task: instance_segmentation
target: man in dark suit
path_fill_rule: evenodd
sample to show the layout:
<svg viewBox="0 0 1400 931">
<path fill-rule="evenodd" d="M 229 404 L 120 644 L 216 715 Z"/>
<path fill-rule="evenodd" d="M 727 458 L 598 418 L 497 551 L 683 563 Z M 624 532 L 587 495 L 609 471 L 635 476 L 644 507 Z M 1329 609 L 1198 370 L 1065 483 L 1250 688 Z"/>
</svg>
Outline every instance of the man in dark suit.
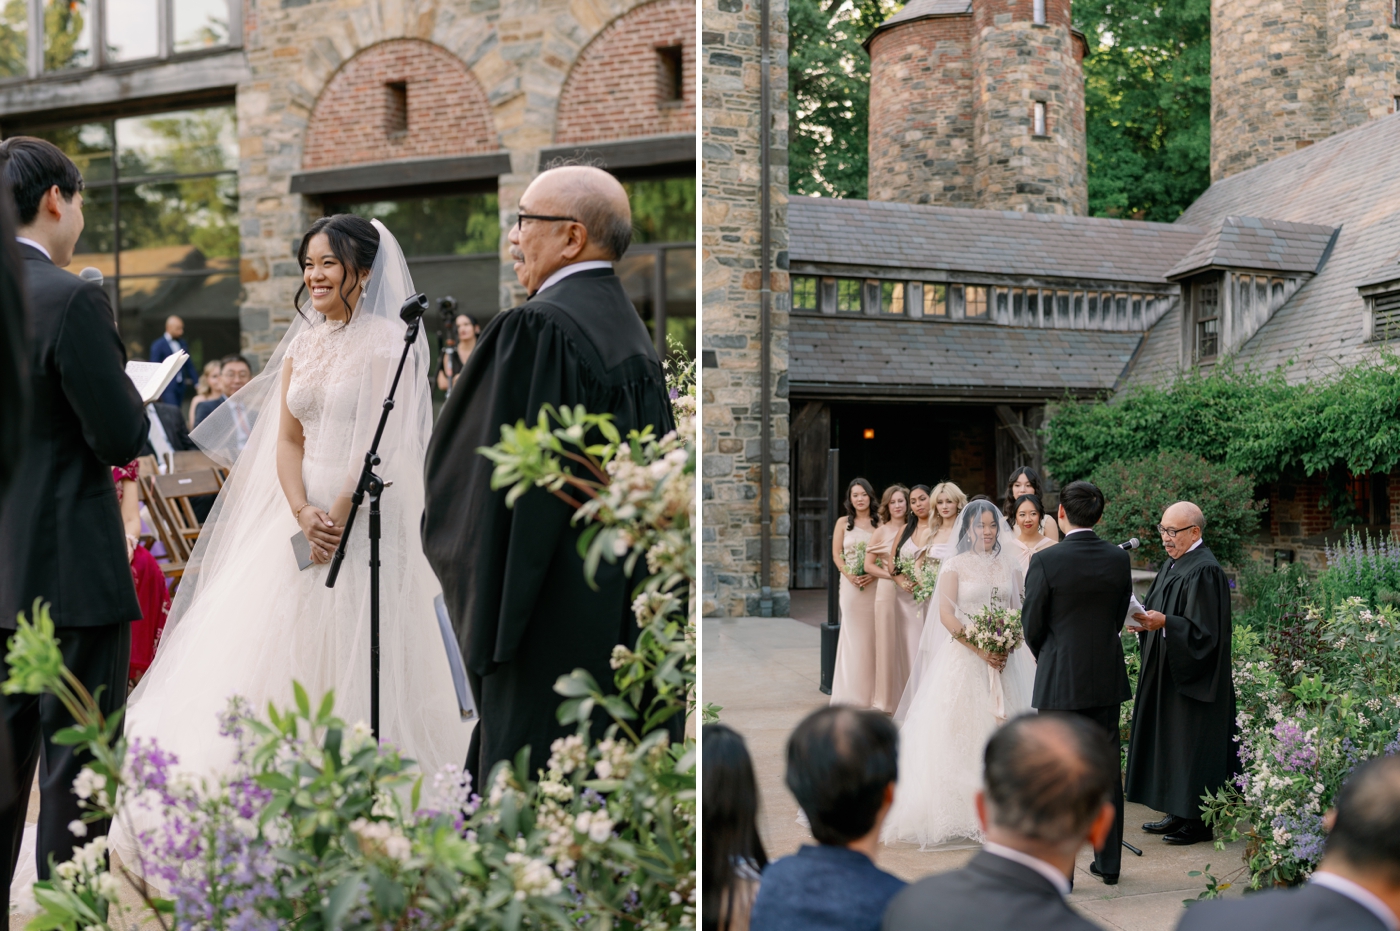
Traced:
<svg viewBox="0 0 1400 931">
<path fill-rule="evenodd" d="M 1176 931 L 1393 931 L 1400 926 L 1400 757 L 1388 756 L 1366 762 L 1351 775 L 1335 799 L 1334 808 L 1324 817 L 1328 829 L 1323 860 L 1306 884 L 1297 888 L 1247 894 L 1242 898 L 1191 904 Z"/>
<path fill-rule="evenodd" d="M 1051 712 L 1014 718 L 992 736 L 984 753 L 984 787 L 975 800 L 985 839 L 982 850 L 963 869 L 924 878 L 894 898 L 884 916 L 883 931 L 1097 931 L 1096 926 L 1073 911 L 1067 902 L 1077 854 L 1086 841 L 1099 850 L 1106 842 L 1115 818 L 1111 787 L 1118 781 L 1118 758 L 1112 754 L 1099 726 L 1079 715 Z"/>
<path fill-rule="evenodd" d="M 168 317 L 165 326 L 165 332 L 150 345 L 149 358 L 151 362 L 161 362 L 177 351 L 189 352 L 188 344 L 183 338 L 184 328 L 183 319 L 173 315 Z M 166 388 L 159 400 L 179 408 L 187 391 L 192 394 L 195 389 L 197 377 L 192 360 L 187 358 L 179 373 Z"/>
<path fill-rule="evenodd" d="M 1130 558 L 1125 550 L 1098 537 L 1091 528 L 1100 520 L 1105 498 L 1095 485 L 1082 481 L 1069 483 L 1061 492 L 1058 519 L 1063 541 L 1032 556 L 1028 572 L 1022 614 L 1026 643 L 1038 661 L 1031 705 L 1041 711 L 1066 711 L 1088 718 L 1099 727 L 1117 760 L 1120 752 L 1120 704 L 1132 698 L 1120 638 L 1132 593 Z M 1114 779 L 1113 801 L 1117 814 L 1107 842 L 1097 853 L 1090 870 L 1108 885 L 1119 882 L 1123 825 L 1123 789 L 1121 779 Z"/>
<path fill-rule="evenodd" d="M 251 380 L 251 367 L 244 357 L 236 354 L 227 356 L 220 360 L 221 367 L 219 372 L 221 391 L 218 396 L 207 401 L 199 402 L 195 407 L 194 424 L 197 428 L 206 418 L 221 406 Z M 240 451 L 245 442 L 255 420 L 255 413 L 250 410 L 244 410 L 235 415 L 235 422 L 242 435 L 238 447 Z M 238 422 L 240 415 L 243 423 Z M 245 422 L 247 429 L 242 429 Z"/>
<path fill-rule="evenodd" d="M 881 828 L 893 802 L 898 766 L 898 732 L 886 714 L 835 704 L 812 713 L 794 730 L 788 741 L 786 783 L 806 815 L 818 844 L 802 846 L 796 854 L 777 860 L 765 868 L 749 921 L 750 931 L 877 931 L 887 903 L 905 887 L 904 881 L 879 869 L 875 863 Z"/>
<path fill-rule="evenodd" d="M 83 227 L 81 177 L 75 166 L 53 144 L 26 136 L 0 142 L 0 158 L 16 202 L 32 329 L 29 362 L 33 415 L 16 481 L 24 496 L 13 496 L 0 521 L 0 605 L 20 605 L 27 614 L 35 598 L 50 602 L 64 663 L 98 700 L 106 714 L 124 704 L 129 648 L 129 624 L 142 616 L 134 587 L 111 469 L 137 457 L 149 427 L 138 392 L 124 372 L 124 351 L 103 289 L 64 270 Z M 16 694 L 8 699 L 7 720 L 14 746 L 18 783 L 28 787 L 42 757 L 37 853 L 39 878 L 47 878 L 51 853 L 59 863 L 69 859 L 76 839 L 67 826 L 81 814 L 72 786 L 86 753 L 52 743 L 53 733 L 73 723 L 55 698 Z M 0 815 L 0 879 L 7 889 L 19 853 L 25 806 L 16 804 Z M 0 617 L 0 629 L 15 630 L 16 618 L 8 613 Z M 106 825 L 93 825 L 89 833 L 103 834 Z"/>
<path fill-rule="evenodd" d="M 583 406 L 594 414 L 611 414 L 620 435 L 650 426 L 660 436 L 674 429 L 671 405 L 657 351 L 611 265 L 624 254 L 631 237 L 631 214 L 625 190 L 612 176 L 596 168 L 574 166 L 546 171 L 521 196 L 518 221 L 509 235 L 517 276 L 531 297 L 523 306 L 497 315 L 485 329 L 438 421 L 427 453 L 423 543 L 459 639 L 480 717 L 469 751 L 468 768 L 479 788 L 497 761 L 512 760 L 523 746 L 531 747 L 530 772 L 546 765 L 552 741 L 573 732 L 556 717 L 561 698 L 552 688 L 559 677 L 583 667 L 606 689 L 615 677 L 609 661 L 616 644 L 634 644 L 639 630 L 630 606 L 634 583 L 621 564 L 600 564 L 593 586 L 586 580 L 578 543 L 585 526 L 572 521 L 574 509 L 544 489 L 532 489 L 507 508 L 504 489 L 491 488 L 493 464 L 477 451 L 499 441 L 502 425 L 536 422 L 542 406 Z"/>
</svg>

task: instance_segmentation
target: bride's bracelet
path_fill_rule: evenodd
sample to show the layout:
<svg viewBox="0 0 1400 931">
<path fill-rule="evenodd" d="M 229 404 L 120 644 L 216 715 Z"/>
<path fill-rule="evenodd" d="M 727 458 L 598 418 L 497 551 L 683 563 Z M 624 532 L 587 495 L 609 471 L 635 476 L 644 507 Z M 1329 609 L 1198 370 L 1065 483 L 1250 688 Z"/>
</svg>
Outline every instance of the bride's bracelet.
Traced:
<svg viewBox="0 0 1400 931">
<path fill-rule="evenodd" d="M 299 520 L 299 515 L 301 511 L 310 505 L 310 501 L 304 503 L 293 511 L 294 520 Z"/>
</svg>

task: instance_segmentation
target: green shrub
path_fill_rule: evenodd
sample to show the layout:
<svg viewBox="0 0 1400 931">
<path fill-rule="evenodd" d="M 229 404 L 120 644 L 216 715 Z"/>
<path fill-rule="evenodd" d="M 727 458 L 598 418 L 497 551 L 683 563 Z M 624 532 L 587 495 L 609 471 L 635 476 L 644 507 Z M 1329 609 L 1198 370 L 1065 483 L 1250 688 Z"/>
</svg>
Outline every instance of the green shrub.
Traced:
<svg viewBox="0 0 1400 931">
<path fill-rule="evenodd" d="M 1400 544 L 1387 536 L 1376 539 L 1349 531 L 1340 545 L 1326 548 L 1328 568 L 1319 575 L 1318 584 L 1323 602 L 1329 607 L 1340 604 L 1349 598 L 1358 597 L 1371 607 L 1395 606 L 1400 599 L 1400 554 Z"/>
<path fill-rule="evenodd" d="M 1263 502 L 1253 500 L 1253 481 L 1223 466 L 1215 465 L 1194 454 L 1164 450 L 1152 456 L 1107 464 L 1096 469 L 1089 479 L 1101 489 L 1107 502 L 1098 533 L 1114 542 L 1136 537 L 1142 541 L 1141 555 L 1156 565 L 1167 558 L 1156 528 L 1166 508 L 1177 501 L 1191 501 L 1201 508 L 1206 517 L 1205 541 L 1222 564 L 1237 565 L 1243 558 L 1245 540 L 1256 531 Z"/>
</svg>

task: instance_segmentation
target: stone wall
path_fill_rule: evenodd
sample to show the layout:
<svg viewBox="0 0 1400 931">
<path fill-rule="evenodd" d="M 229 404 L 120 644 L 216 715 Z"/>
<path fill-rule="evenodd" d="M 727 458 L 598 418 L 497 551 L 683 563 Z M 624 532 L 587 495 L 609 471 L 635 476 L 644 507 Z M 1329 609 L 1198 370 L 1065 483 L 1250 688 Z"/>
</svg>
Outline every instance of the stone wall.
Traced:
<svg viewBox="0 0 1400 931">
<path fill-rule="evenodd" d="M 511 306 L 523 298 L 508 262 L 506 232 L 521 193 L 536 174 L 539 149 L 557 142 L 559 96 L 585 47 L 611 27 L 622 68 L 625 56 L 646 50 L 645 69 L 655 66 L 654 42 L 675 40 L 674 18 L 688 0 L 653 0 L 658 17 L 636 0 L 405 0 L 246 0 L 244 19 L 248 76 L 236 89 L 241 154 L 239 175 L 243 302 L 241 317 L 245 352 L 264 362 L 294 314 L 291 301 L 300 277 L 293 252 L 317 204 L 289 191 L 292 173 L 387 158 L 507 150 L 512 170 L 498 179 L 501 237 L 500 307 Z M 407 130 L 401 137 L 386 129 L 391 103 L 386 83 L 406 82 Z M 685 70 L 686 96 L 694 100 L 694 67 Z"/>
<path fill-rule="evenodd" d="M 973 126 L 972 15 L 932 17 L 896 26 L 875 35 L 870 42 L 871 74 L 869 109 L 869 199 L 975 208 Z"/>
<path fill-rule="evenodd" d="M 702 0 L 703 81 L 702 85 L 703 223 L 702 232 L 703 350 L 716 366 L 703 368 L 702 506 L 703 610 L 706 616 L 748 616 L 759 614 L 760 487 L 760 368 L 759 117 L 760 95 L 759 10 L 756 0 Z M 771 0 L 771 60 L 772 346 L 772 531 L 771 535 L 773 614 L 787 615 L 790 571 L 790 535 L 787 374 L 788 279 L 787 274 L 787 9 L 784 0 Z"/>
<path fill-rule="evenodd" d="M 1309 145 L 1328 136 L 1392 112 L 1395 97 L 1400 95 L 1399 30 L 1393 24 L 1393 0 L 1212 0 L 1212 180 L 1218 180 Z"/>
<path fill-rule="evenodd" d="M 1047 0 L 1046 25 L 1031 23 L 1031 0 L 978 0 L 973 7 L 975 44 L 973 52 L 977 207 L 985 209 L 1006 209 L 1026 212 L 1086 215 L 1087 189 L 1082 59 L 1069 24 L 1070 0 Z M 1035 134 L 1031 115 L 1036 101 L 1046 104 L 1046 133 Z"/>
</svg>

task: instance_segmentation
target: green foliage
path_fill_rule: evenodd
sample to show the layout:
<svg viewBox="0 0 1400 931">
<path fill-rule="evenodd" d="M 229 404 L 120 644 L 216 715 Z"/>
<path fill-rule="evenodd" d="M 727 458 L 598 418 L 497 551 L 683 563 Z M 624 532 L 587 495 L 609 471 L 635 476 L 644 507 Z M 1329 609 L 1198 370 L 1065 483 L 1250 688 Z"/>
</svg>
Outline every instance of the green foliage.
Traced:
<svg viewBox="0 0 1400 931">
<path fill-rule="evenodd" d="M 868 166 L 868 112 L 870 60 L 861 43 L 902 4 L 888 0 L 791 0 L 789 7 L 789 189 L 794 194 L 863 199 L 867 196 Z"/>
<path fill-rule="evenodd" d="M 1320 574 L 1317 583 L 1320 601 L 1328 608 L 1341 604 L 1350 598 L 1359 598 L 1371 608 L 1395 607 L 1400 598 L 1400 547 L 1388 535 L 1377 540 L 1348 531 L 1340 545 L 1327 548 L 1328 568 Z"/>
<path fill-rule="evenodd" d="M 1262 502 L 1252 500 L 1253 482 L 1228 469 L 1189 453 L 1164 450 L 1153 456 L 1105 464 L 1094 471 L 1090 480 L 1100 488 L 1107 502 L 1099 531 L 1112 541 L 1138 537 L 1142 544 L 1141 554 L 1152 563 L 1163 561 L 1167 557 L 1156 529 L 1167 506 L 1186 499 L 1198 505 L 1205 515 L 1207 544 L 1223 564 L 1237 564 L 1243 557 L 1245 540 L 1256 530 Z"/>
<path fill-rule="evenodd" d="M 695 238 L 696 210 L 696 186 L 694 177 L 640 180 L 624 182 L 632 211 L 635 242 L 642 243 L 694 242 Z"/>
<path fill-rule="evenodd" d="M 0 10 L 0 78 L 22 77 L 28 74 L 27 52 L 28 48 L 27 34 L 28 30 L 28 3 L 24 0 L 6 0 Z"/>
<path fill-rule="evenodd" d="M 90 27 L 87 20 L 88 4 L 85 0 L 46 0 L 43 11 L 44 37 L 44 71 L 49 72 L 84 67 L 90 64 Z"/>
<path fill-rule="evenodd" d="M 1088 38 L 1090 48 L 1084 62 L 1089 198 L 1090 213 L 1099 216 L 1116 216 L 1171 222 L 1209 186 L 1210 128 L 1210 0 L 1177 0 L 1171 4 L 1152 0 L 1076 0 L 1073 17 Z"/>
<path fill-rule="evenodd" d="M 1344 470 L 1356 475 L 1393 470 L 1400 462 L 1400 358 L 1390 352 L 1327 377 L 1290 385 L 1282 368 L 1268 374 L 1217 365 L 1210 373 L 1186 372 L 1167 386 L 1144 386 L 1127 390 L 1108 403 L 1067 401 L 1057 407 L 1046 428 L 1046 466 L 1062 483 L 1087 477 L 1105 463 L 1141 459 L 1164 449 L 1184 449 L 1261 483 Z"/>
</svg>

